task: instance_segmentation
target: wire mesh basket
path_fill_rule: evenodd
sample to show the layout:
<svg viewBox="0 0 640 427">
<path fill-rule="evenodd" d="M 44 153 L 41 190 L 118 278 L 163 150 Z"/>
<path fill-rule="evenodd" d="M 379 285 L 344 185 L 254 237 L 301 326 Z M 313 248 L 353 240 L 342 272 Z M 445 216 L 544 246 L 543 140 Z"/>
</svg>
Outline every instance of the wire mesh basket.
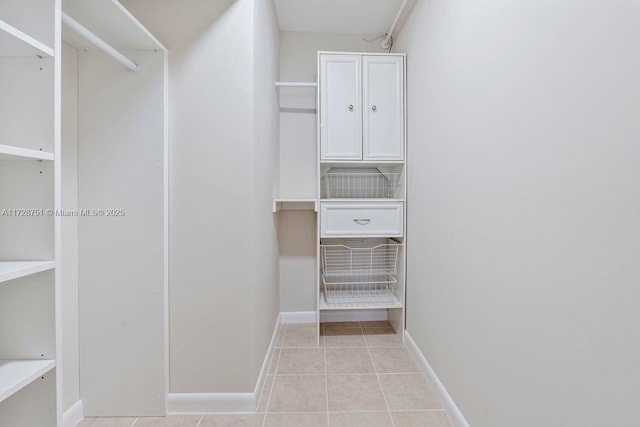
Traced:
<svg viewBox="0 0 640 427">
<path fill-rule="evenodd" d="M 359 172 L 329 171 L 323 176 L 324 190 L 326 198 L 395 198 L 398 193 L 398 189 L 400 184 L 400 173 L 383 173 L 378 170 L 374 172 Z"/>
<path fill-rule="evenodd" d="M 398 301 L 395 296 L 397 263 L 400 244 L 390 239 L 351 239 L 330 244 L 321 244 L 322 279 L 326 303 L 331 306 L 348 306 L 365 304 L 370 305 L 387 305 Z"/>
</svg>

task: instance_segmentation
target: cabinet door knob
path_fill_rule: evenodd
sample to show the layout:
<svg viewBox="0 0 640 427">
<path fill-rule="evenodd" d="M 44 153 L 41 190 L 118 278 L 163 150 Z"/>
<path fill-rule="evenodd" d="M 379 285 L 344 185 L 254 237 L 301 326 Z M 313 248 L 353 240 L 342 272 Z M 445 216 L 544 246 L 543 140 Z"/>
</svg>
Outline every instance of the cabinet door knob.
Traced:
<svg viewBox="0 0 640 427">
<path fill-rule="evenodd" d="M 354 223 L 355 222 L 360 225 L 366 225 L 372 220 L 370 219 L 354 219 Z"/>
<path fill-rule="evenodd" d="M 351 103 L 348 107 L 349 110 L 352 111 L 353 111 L 353 107 L 354 108 L 352 104 Z"/>
<path fill-rule="evenodd" d="M 375 112 L 377 110 L 377 106 L 376 105 L 372 105 L 371 109 Z"/>
</svg>

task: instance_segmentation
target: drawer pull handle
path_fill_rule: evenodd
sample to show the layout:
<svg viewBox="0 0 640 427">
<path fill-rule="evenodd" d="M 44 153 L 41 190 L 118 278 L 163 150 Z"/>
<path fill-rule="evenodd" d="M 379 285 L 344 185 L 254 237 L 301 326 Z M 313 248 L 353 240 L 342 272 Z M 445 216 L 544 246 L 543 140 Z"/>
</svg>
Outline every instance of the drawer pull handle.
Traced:
<svg viewBox="0 0 640 427">
<path fill-rule="evenodd" d="M 360 225 L 366 225 L 372 220 L 370 219 L 354 219 L 354 223 L 355 222 Z"/>
</svg>

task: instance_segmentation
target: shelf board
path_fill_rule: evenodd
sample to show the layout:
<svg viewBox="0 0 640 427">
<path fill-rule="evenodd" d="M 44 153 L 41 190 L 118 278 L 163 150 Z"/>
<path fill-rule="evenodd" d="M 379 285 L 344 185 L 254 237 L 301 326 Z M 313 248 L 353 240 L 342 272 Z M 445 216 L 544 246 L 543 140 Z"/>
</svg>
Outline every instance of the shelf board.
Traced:
<svg viewBox="0 0 640 427">
<path fill-rule="evenodd" d="M 0 360 L 0 402 L 5 400 L 48 372 L 55 368 L 55 360 Z"/>
<path fill-rule="evenodd" d="M 54 160 L 54 154 L 50 152 L 41 151 L 39 150 L 27 149 L 8 145 L 4 145 L 0 144 L 0 160 L 26 160 L 30 159 L 37 160 Z"/>
<path fill-rule="evenodd" d="M 0 283 L 11 280 L 49 270 L 55 268 L 55 261 L 0 261 Z M 0 386 L 3 384 L 0 380 Z"/>
<path fill-rule="evenodd" d="M 386 161 L 378 160 L 372 161 L 366 160 L 321 160 L 320 163 L 322 165 L 336 165 L 342 167 L 355 167 L 353 168 L 362 167 L 391 166 L 403 165 L 406 162 L 403 160 L 390 160 Z"/>
<path fill-rule="evenodd" d="M 336 202 L 359 203 L 375 203 L 396 202 L 404 202 L 404 199 L 392 198 L 332 198 L 324 199 L 324 198 L 320 200 L 321 203 L 330 202 Z"/>
<path fill-rule="evenodd" d="M 53 57 L 54 53 L 53 49 L 49 47 L 14 27 L 1 20 L 0 21 L 0 57 L 25 57 L 42 56 Z"/>
<path fill-rule="evenodd" d="M 314 198 L 273 198 L 273 213 L 276 213 L 282 210 L 310 210 L 318 213 L 318 200 Z"/>
<path fill-rule="evenodd" d="M 396 301 L 392 303 L 385 304 L 375 303 L 366 303 L 349 305 L 339 306 L 329 306 L 326 301 L 325 297 L 324 292 L 321 291 L 319 297 L 320 297 L 319 304 L 319 310 L 322 311 L 347 310 L 354 310 L 387 309 L 402 308 L 403 306 L 401 302 L 396 299 Z"/>
</svg>

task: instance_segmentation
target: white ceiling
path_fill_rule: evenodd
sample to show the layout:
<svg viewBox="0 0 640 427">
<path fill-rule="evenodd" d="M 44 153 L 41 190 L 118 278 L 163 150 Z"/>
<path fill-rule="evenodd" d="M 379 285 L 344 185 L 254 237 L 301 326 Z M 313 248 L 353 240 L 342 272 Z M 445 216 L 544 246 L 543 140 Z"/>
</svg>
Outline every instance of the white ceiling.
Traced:
<svg viewBox="0 0 640 427">
<path fill-rule="evenodd" d="M 355 34 L 373 36 L 388 31 L 403 0 L 274 0 L 279 24 L 281 31 L 293 31 L 327 33 Z M 171 50 L 178 48 L 186 43 L 214 22 L 236 0 L 119 0 L 161 43 Z"/>
<path fill-rule="evenodd" d="M 387 32 L 392 24 L 394 18 L 400 7 L 402 0 L 274 0 L 281 31 L 294 31 L 332 33 L 363 34 L 377 34 Z"/>
<path fill-rule="evenodd" d="M 176 49 L 185 44 L 195 36 L 213 23 L 236 0 L 119 0 L 161 43 L 171 50 Z"/>
</svg>

